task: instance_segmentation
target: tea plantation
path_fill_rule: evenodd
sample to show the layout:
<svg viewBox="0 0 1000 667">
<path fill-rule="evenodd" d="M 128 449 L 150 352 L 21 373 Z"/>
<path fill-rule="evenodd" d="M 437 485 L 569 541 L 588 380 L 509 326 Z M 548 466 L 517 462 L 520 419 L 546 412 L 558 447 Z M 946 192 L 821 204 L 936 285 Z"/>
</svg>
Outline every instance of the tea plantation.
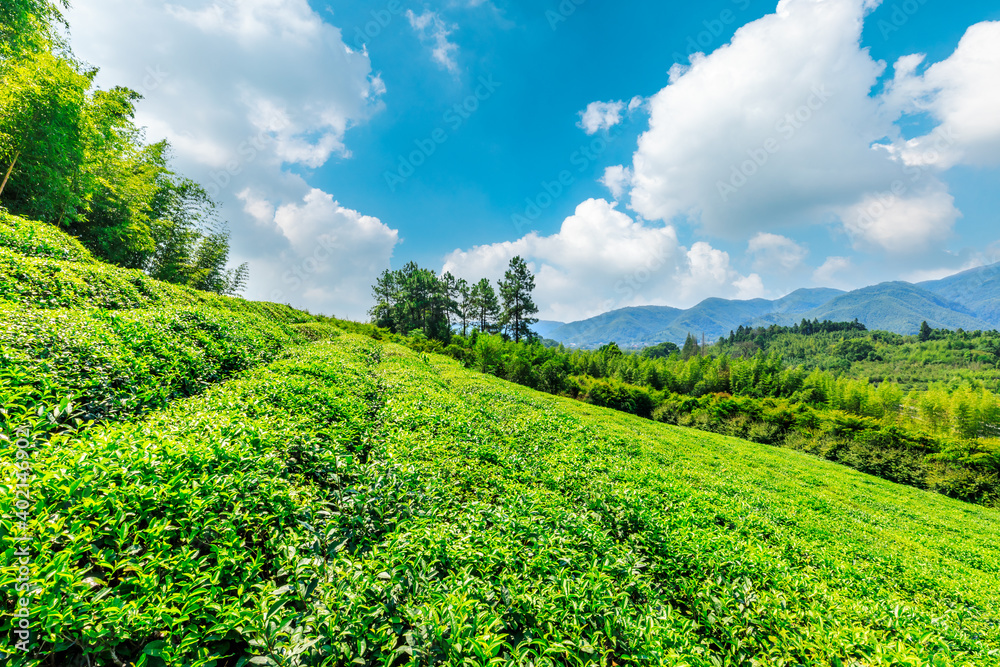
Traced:
<svg viewBox="0 0 1000 667">
<path fill-rule="evenodd" d="M 456 362 L 346 332 L 287 309 L 182 293 L 100 264 L 23 231 L 0 238 L 13 266 L 37 286 L 30 291 L 3 269 L 0 395 L 5 405 L 0 463 L 0 591 L 2 664 L 33 666 L 455 665 L 890 666 L 1000 666 L 1000 524 L 996 511 L 890 483 L 799 453 L 663 424 L 540 393 L 464 369 Z M 30 648 L 18 650 L 17 585 L 23 571 L 15 535 L 30 535 Z M 16 457 L 16 442 L 28 446 L 30 464 Z M 30 487 L 30 503 L 17 490 L 22 480 Z"/>
</svg>

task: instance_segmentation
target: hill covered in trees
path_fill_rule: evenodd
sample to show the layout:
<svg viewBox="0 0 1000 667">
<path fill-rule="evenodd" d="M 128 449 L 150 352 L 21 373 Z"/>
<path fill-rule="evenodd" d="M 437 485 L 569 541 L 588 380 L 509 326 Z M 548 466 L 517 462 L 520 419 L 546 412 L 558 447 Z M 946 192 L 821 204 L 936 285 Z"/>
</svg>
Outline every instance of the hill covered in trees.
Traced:
<svg viewBox="0 0 1000 667">
<path fill-rule="evenodd" d="M 159 280 L 224 294 L 241 292 L 249 275 L 247 265 L 228 269 L 229 233 L 225 222 L 218 218 L 216 205 L 203 187 L 171 169 L 170 146 L 166 141 L 147 143 L 144 130 L 135 124 L 135 111 L 142 95 L 123 87 L 101 90 L 94 87 L 96 72 L 77 61 L 64 40 L 59 5 L 43 0 L 4 0 L 0 12 L 0 211 L 55 225 L 78 239 L 97 259 L 126 268 L 139 269 Z"/>
<path fill-rule="evenodd" d="M 639 349 L 662 342 L 683 343 L 689 333 L 713 342 L 742 326 L 793 326 L 801 320 L 858 321 L 872 329 L 907 335 L 916 334 L 924 320 L 935 329 L 1000 330 L 1000 263 L 960 273 L 945 279 L 913 285 L 901 282 L 884 283 L 847 293 L 830 289 L 802 289 L 775 301 L 764 300 L 736 301 L 712 298 L 686 310 L 654 306 L 616 310 L 584 321 L 545 328 L 545 337 L 574 348 L 595 349 L 612 342 L 626 349 Z"/>
</svg>

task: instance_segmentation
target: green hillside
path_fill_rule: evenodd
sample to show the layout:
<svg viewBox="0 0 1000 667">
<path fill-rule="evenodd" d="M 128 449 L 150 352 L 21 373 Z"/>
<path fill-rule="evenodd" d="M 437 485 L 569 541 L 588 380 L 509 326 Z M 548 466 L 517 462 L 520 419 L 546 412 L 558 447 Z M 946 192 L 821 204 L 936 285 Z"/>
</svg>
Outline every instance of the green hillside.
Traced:
<svg viewBox="0 0 1000 667">
<path fill-rule="evenodd" d="M 1000 328 L 1000 263 L 969 270 L 940 280 L 921 283 L 919 287 L 965 307 L 995 328 Z"/>
<path fill-rule="evenodd" d="M 963 665 L 980 667 L 1000 662 L 1000 524 L 995 511 L 887 482 L 800 453 L 663 424 L 535 391 L 464 369 L 457 362 L 344 331 L 343 327 L 377 332 L 280 307 L 195 293 L 92 261 L 86 253 L 52 229 L 13 219 L 1 241 L 12 270 L 4 270 L 1 392 L 5 408 L 0 445 L 1 652 L 6 664 L 40 666 L 449 665 Z M 28 536 L 30 651 L 17 647 L 22 536 Z"/>
<path fill-rule="evenodd" d="M 844 293 L 833 289 L 818 288 L 814 289 L 801 289 L 774 301 L 758 299 L 744 301 L 710 298 L 687 310 L 658 306 L 635 307 L 620 309 L 585 320 L 555 327 L 545 327 L 539 334 L 574 348 L 595 349 L 613 342 L 624 348 L 643 348 L 667 341 L 682 344 L 689 333 L 704 334 L 711 342 L 741 326 L 766 316 L 789 317 L 795 321 L 795 316 L 817 307 Z"/>
<path fill-rule="evenodd" d="M 870 329 L 909 334 L 917 332 L 922 322 L 926 321 L 934 328 L 977 330 L 989 330 L 991 326 L 963 307 L 944 298 L 908 283 L 892 282 L 861 289 L 839 297 L 805 314 L 804 318 L 835 321 L 851 321 L 857 318 Z"/>
<path fill-rule="evenodd" d="M 823 369 L 857 379 L 867 379 L 876 384 L 887 381 L 896 383 L 906 390 L 924 390 L 936 383 L 954 385 L 961 381 L 983 385 L 994 393 L 1000 393 L 1000 333 L 981 331 L 976 332 L 936 329 L 926 341 L 917 336 L 904 336 L 883 331 L 856 330 L 852 331 L 796 333 L 786 328 L 762 327 L 746 330 L 743 341 L 721 341 L 711 348 L 713 354 L 729 354 L 735 356 L 749 356 L 759 352 L 780 354 L 786 365 L 801 367 L 806 370 Z"/>
<path fill-rule="evenodd" d="M 112 665 L 114 655 L 141 665 L 237 665 L 225 656 L 259 657 L 255 664 L 551 664 L 986 665 L 1000 655 L 1000 534 L 995 512 L 870 478 L 799 454 L 648 422 L 610 411 L 543 395 L 461 369 L 456 363 L 348 335 L 297 350 L 289 357 L 132 424 L 111 425 L 39 444 L 37 501 L 29 515 L 40 545 L 36 558 L 42 590 L 36 607 L 42 653 L 52 659 L 19 664 Z M 14 582 L 16 567 L 3 569 L 4 590 Z M 6 493 L 4 515 L 15 512 Z"/>
</svg>

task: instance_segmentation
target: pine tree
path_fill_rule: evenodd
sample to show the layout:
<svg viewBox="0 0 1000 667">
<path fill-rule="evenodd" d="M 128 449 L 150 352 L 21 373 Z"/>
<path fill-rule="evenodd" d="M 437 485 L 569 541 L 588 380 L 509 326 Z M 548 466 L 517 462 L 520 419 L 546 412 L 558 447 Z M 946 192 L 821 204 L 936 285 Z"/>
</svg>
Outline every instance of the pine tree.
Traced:
<svg viewBox="0 0 1000 667">
<path fill-rule="evenodd" d="M 531 316 L 539 311 L 532 299 L 532 293 L 535 287 L 535 278 L 530 272 L 525 261 L 519 255 L 511 260 L 503 280 L 499 282 L 500 292 L 503 303 L 503 316 L 502 321 L 507 330 L 507 334 L 516 343 L 522 340 L 531 340 L 534 336 L 531 326 L 539 321 Z"/>
<path fill-rule="evenodd" d="M 919 338 L 921 342 L 925 342 L 931 339 L 932 331 L 933 331 L 927 322 L 923 321 L 920 328 Z"/>
<path fill-rule="evenodd" d="M 477 325 L 477 329 L 483 333 L 491 333 L 495 332 L 500 313 L 500 309 L 497 296 L 489 280 L 484 278 L 472 287 L 470 294 L 470 303 L 472 314 L 472 319 Z"/>
<path fill-rule="evenodd" d="M 688 334 L 681 352 L 681 359 L 686 361 L 690 359 L 694 356 L 698 355 L 700 346 L 693 334 L 689 333 Z"/>
<path fill-rule="evenodd" d="M 454 305 L 454 313 L 457 319 L 457 323 L 462 325 L 462 335 L 467 336 L 469 325 L 474 316 L 471 295 L 471 288 L 465 279 L 459 279 L 454 282 L 452 290 L 452 298 Z"/>
</svg>

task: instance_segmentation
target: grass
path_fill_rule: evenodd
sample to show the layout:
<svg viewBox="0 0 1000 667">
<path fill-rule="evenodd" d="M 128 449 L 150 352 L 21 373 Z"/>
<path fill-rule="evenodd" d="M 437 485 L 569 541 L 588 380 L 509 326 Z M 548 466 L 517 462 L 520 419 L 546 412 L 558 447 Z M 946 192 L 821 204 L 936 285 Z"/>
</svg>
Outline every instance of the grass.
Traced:
<svg viewBox="0 0 1000 667">
<path fill-rule="evenodd" d="M 1000 663 L 1000 532 L 995 511 L 892 484 L 795 452 L 668 426 L 542 394 L 463 369 L 451 361 L 348 334 L 293 350 L 290 355 L 141 420 L 56 435 L 34 455 L 38 479 L 31 528 L 36 537 L 38 652 L 23 665 L 207 665 L 598 664 L 673 665 L 987 665 Z M 10 562 L 0 572 L 0 589 L 8 591 L 17 570 Z M 2 495 L 4 517 L 14 514 L 9 486 Z"/>
</svg>

